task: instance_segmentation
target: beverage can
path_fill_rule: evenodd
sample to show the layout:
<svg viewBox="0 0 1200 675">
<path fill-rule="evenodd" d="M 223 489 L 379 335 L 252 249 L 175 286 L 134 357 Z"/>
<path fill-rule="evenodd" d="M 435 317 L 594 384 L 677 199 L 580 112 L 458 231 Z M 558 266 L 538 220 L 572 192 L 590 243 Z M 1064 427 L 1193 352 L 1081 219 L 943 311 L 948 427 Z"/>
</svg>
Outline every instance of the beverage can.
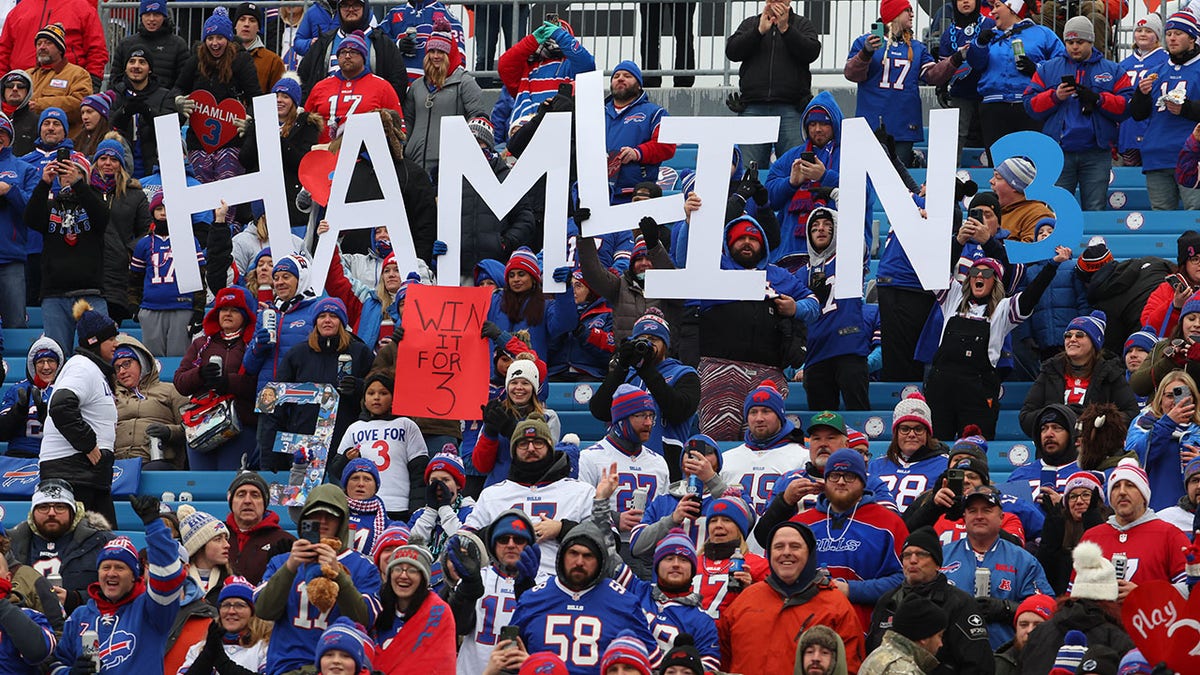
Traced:
<svg viewBox="0 0 1200 675">
<path fill-rule="evenodd" d="M 268 332 L 270 341 L 273 344 L 277 342 L 277 310 L 268 307 L 262 310 L 262 327 Z"/>
<path fill-rule="evenodd" d="M 220 374 L 223 375 L 223 357 L 219 355 L 213 355 L 209 357 L 209 363 L 216 364 L 220 370 Z"/>
<path fill-rule="evenodd" d="M 687 494 L 698 495 L 702 493 L 703 485 L 699 477 L 693 474 L 688 476 L 686 492 Z"/>
<path fill-rule="evenodd" d="M 164 456 L 161 448 L 162 440 L 156 437 L 150 436 L 148 439 L 148 450 L 150 461 L 158 461 L 164 459 Z"/>
<path fill-rule="evenodd" d="M 99 654 L 100 650 L 100 639 L 97 631 L 89 629 L 84 631 L 80 634 L 82 655 L 92 658 L 96 671 L 99 672 L 101 668 L 101 663 Z"/>
<path fill-rule="evenodd" d="M 1018 38 L 1012 40 L 1011 44 L 1013 53 L 1015 58 L 1019 58 L 1026 55 L 1022 40 Z"/>
<path fill-rule="evenodd" d="M 1111 556 L 1111 561 L 1114 567 L 1116 579 L 1119 580 L 1125 580 L 1127 569 L 1127 555 L 1123 553 L 1116 553 Z"/>
<path fill-rule="evenodd" d="M 352 357 L 348 354 L 339 354 L 338 359 L 338 366 L 339 374 L 343 376 L 347 376 L 351 375 L 352 363 Z"/>
<path fill-rule="evenodd" d="M 648 489 L 643 487 L 634 490 L 631 499 L 631 509 L 636 510 L 644 510 L 648 500 Z"/>
<path fill-rule="evenodd" d="M 991 573 L 990 569 L 984 568 L 977 568 L 975 572 L 975 597 L 980 598 L 990 596 L 990 579 Z"/>
</svg>

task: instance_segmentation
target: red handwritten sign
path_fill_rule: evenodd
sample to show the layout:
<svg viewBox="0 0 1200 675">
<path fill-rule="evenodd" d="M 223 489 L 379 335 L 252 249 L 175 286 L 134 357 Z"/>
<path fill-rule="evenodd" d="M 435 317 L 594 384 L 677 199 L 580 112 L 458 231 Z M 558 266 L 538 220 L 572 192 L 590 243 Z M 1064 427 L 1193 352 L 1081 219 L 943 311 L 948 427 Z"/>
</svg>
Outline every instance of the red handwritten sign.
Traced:
<svg viewBox="0 0 1200 675">
<path fill-rule="evenodd" d="M 238 130 L 234 123 L 235 119 L 245 119 L 247 115 L 244 105 L 236 99 L 224 99 L 218 103 L 212 93 L 206 90 L 196 90 L 188 97 L 195 103 L 195 107 L 189 117 L 189 124 L 204 150 L 211 152 L 224 146 L 237 135 Z"/>
<path fill-rule="evenodd" d="M 1126 598 L 1122 604 L 1122 619 L 1125 629 L 1150 663 L 1166 662 L 1170 668 L 1180 673 L 1200 673 L 1200 592 L 1185 600 L 1179 591 L 1165 580 L 1154 580 L 1139 585 Z"/>
<path fill-rule="evenodd" d="M 302 185 L 312 195 L 313 201 L 322 206 L 327 206 L 331 191 L 332 176 L 337 162 L 337 154 L 323 149 L 318 149 L 307 152 L 302 159 L 298 171 L 298 176 Z"/>
<path fill-rule="evenodd" d="M 460 420 L 478 418 L 480 409 L 487 401 L 490 364 L 487 342 L 480 336 L 481 324 L 486 320 L 491 294 L 487 288 L 469 287 L 444 287 L 412 284 L 408 288 L 402 320 L 404 338 L 399 343 L 396 367 L 397 383 L 393 400 L 393 412 L 398 415 Z"/>
</svg>

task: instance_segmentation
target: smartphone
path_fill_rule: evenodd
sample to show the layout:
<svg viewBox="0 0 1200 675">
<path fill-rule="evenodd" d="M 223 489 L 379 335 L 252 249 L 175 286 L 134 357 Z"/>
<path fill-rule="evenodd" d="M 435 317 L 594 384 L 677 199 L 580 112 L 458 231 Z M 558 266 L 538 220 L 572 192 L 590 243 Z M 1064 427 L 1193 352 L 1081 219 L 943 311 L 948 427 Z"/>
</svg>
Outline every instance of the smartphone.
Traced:
<svg viewBox="0 0 1200 675">
<path fill-rule="evenodd" d="M 519 635 L 519 627 L 515 625 L 507 625 L 500 628 L 498 643 L 502 643 L 506 641 L 511 642 L 507 649 L 514 649 L 518 646 L 517 642 Z"/>
<path fill-rule="evenodd" d="M 882 22 L 876 21 L 871 24 L 871 29 L 870 34 L 873 36 L 878 37 L 882 39 L 885 37 L 886 26 Z"/>
<path fill-rule="evenodd" d="M 71 157 L 71 149 L 66 147 L 59 147 L 56 151 L 56 161 L 61 162 L 66 162 L 70 161 Z"/>
<path fill-rule="evenodd" d="M 946 473 L 947 485 L 952 491 L 956 497 L 960 497 L 963 492 L 965 472 L 961 469 L 948 469 Z"/>
<path fill-rule="evenodd" d="M 1074 77 L 1070 75 L 1063 75 L 1061 79 L 1061 83 L 1066 86 L 1073 87 L 1077 86 L 1077 83 Z"/>
<path fill-rule="evenodd" d="M 298 527 L 298 531 L 300 538 L 314 544 L 319 543 L 321 538 L 320 533 L 320 524 L 314 520 L 302 520 Z"/>
<path fill-rule="evenodd" d="M 977 207 L 978 208 L 970 208 L 968 214 L 969 218 L 973 219 L 983 224 L 983 214 L 982 209 Z"/>
<path fill-rule="evenodd" d="M 1045 467 L 1041 469 L 1040 478 L 1040 486 L 1055 488 L 1057 481 L 1057 471 L 1053 468 Z"/>
<path fill-rule="evenodd" d="M 815 153 L 811 152 L 801 152 L 800 158 L 804 161 L 809 163 L 813 163 L 817 162 Z"/>
<path fill-rule="evenodd" d="M 1176 385 L 1171 391 L 1175 401 L 1175 406 L 1184 405 L 1191 402 L 1192 398 L 1189 388 L 1185 385 Z"/>
<path fill-rule="evenodd" d="M 1177 293 L 1188 289 L 1188 285 L 1184 279 L 1178 274 L 1170 274 L 1172 275 L 1167 275 L 1166 280 Z"/>
</svg>

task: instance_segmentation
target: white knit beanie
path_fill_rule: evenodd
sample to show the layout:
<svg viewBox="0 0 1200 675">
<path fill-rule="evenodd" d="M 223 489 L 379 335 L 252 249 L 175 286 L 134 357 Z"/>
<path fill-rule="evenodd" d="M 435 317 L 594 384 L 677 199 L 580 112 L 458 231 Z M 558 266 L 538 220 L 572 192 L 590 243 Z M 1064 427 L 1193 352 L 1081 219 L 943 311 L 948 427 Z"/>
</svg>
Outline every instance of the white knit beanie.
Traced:
<svg viewBox="0 0 1200 675">
<path fill-rule="evenodd" d="M 228 530 L 224 523 L 209 514 L 197 510 L 189 504 L 183 504 L 176 510 L 179 521 L 180 539 L 190 558 L 203 548 L 211 540 L 222 534 L 228 535 Z"/>
<path fill-rule="evenodd" d="M 1070 591 L 1070 596 L 1074 598 L 1115 601 L 1118 594 L 1118 587 L 1115 569 L 1112 563 L 1104 557 L 1104 553 L 1096 543 L 1082 540 L 1075 548 L 1073 553 L 1074 561 L 1075 578 Z"/>
</svg>

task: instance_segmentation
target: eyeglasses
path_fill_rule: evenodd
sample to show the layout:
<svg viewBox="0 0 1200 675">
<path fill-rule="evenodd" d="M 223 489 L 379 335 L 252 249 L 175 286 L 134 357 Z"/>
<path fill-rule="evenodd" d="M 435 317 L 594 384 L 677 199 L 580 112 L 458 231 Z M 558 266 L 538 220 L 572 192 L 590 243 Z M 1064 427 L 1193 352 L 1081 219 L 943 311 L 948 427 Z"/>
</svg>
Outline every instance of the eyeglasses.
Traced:
<svg viewBox="0 0 1200 675">
<path fill-rule="evenodd" d="M 921 425 L 901 425 L 896 428 L 896 435 L 916 435 L 926 431 L 925 427 Z"/>
<path fill-rule="evenodd" d="M 1067 498 L 1068 501 L 1090 501 L 1091 497 L 1090 491 L 1086 492 L 1082 492 L 1069 494 Z"/>
<path fill-rule="evenodd" d="M 647 420 L 653 421 L 656 417 L 656 414 L 653 412 L 645 411 L 641 412 L 635 413 L 629 416 L 631 420 L 632 419 L 640 421 Z"/>
<path fill-rule="evenodd" d="M 1068 331 L 1064 333 L 1064 339 L 1074 339 L 1081 340 L 1088 339 L 1087 334 L 1081 331 Z"/>
<path fill-rule="evenodd" d="M 502 545 L 519 544 L 523 543 L 527 544 L 529 543 L 527 538 L 509 534 L 500 535 L 495 538 L 495 542 Z"/>
<path fill-rule="evenodd" d="M 995 274 L 994 270 L 988 267 L 974 267 L 969 270 L 969 277 L 978 277 L 986 279 L 993 278 Z"/>
<path fill-rule="evenodd" d="M 221 603 L 219 606 L 219 610 L 246 610 L 250 609 L 250 605 L 241 600 L 229 600 Z"/>
<path fill-rule="evenodd" d="M 69 505 L 61 503 L 44 503 L 33 507 L 36 512 L 46 513 L 51 511 L 64 512 L 71 510 Z"/>
<path fill-rule="evenodd" d="M 132 359 L 124 359 L 119 362 L 113 365 L 115 370 L 120 371 L 130 369 L 138 362 Z"/>
<path fill-rule="evenodd" d="M 932 559 L 932 554 L 924 550 L 913 550 L 909 551 L 904 551 L 901 556 L 902 559 L 906 559 L 912 557 L 919 559 Z"/>
<path fill-rule="evenodd" d="M 825 479 L 827 483 L 841 483 L 848 484 L 857 479 L 857 475 L 847 472 L 836 472 L 825 475 Z"/>
<path fill-rule="evenodd" d="M 27 89 L 29 88 L 25 83 L 21 82 L 10 82 L 3 85 L 3 89 L 7 90 L 10 89 Z"/>
</svg>

